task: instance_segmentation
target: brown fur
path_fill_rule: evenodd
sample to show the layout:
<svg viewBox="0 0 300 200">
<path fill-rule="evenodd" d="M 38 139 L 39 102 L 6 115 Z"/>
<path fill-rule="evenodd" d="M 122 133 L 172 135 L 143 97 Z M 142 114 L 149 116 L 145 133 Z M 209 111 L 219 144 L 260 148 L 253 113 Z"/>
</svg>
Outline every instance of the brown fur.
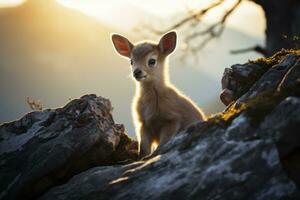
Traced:
<svg viewBox="0 0 300 200">
<path fill-rule="evenodd" d="M 128 40 L 130 49 L 130 58 L 132 62 L 133 71 L 139 68 L 146 77 L 138 80 L 136 94 L 133 103 L 133 113 L 136 130 L 139 141 L 139 149 L 141 158 L 151 153 L 151 145 L 154 143 L 164 143 L 168 141 L 171 136 L 185 129 L 194 122 L 205 120 L 205 117 L 201 110 L 189 98 L 185 96 L 172 85 L 169 81 L 168 75 L 167 54 L 162 52 L 160 43 L 156 44 L 151 42 L 145 42 L 134 45 L 132 45 Z M 155 58 L 156 62 L 155 68 L 147 66 L 149 58 Z"/>
</svg>

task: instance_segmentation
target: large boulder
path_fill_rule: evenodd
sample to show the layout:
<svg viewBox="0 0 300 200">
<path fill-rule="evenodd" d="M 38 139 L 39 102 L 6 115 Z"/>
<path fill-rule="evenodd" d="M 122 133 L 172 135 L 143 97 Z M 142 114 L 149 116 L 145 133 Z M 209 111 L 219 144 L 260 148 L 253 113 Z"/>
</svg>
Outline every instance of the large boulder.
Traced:
<svg viewBox="0 0 300 200">
<path fill-rule="evenodd" d="M 233 66 L 232 70 L 237 72 L 233 77 L 231 73 L 224 73 L 223 81 L 230 78 L 231 83 L 222 87 L 232 92 L 224 103 L 230 104 L 224 112 L 211 117 L 207 121 L 194 124 L 187 130 L 176 135 L 167 143 L 161 146 L 150 156 L 140 161 L 125 165 L 118 165 L 103 167 L 96 167 L 75 176 L 65 184 L 52 188 L 39 199 L 46 200 L 85 199 L 89 200 L 120 199 L 197 199 L 205 200 L 212 199 L 232 200 L 246 199 L 268 199 L 272 200 L 283 199 L 300 199 L 299 189 L 300 183 L 299 163 L 300 153 L 300 90 L 300 51 L 285 51 L 272 58 L 249 62 L 243 65 Z M 247 76 L 252 78 L 247 83 Z"/>
<path fill-rule="evenodd" d="M 39 196 L 53 186 L 63 183 L 76 174 L 95 166 L 115 164 L 125 162 L 129 159 L 137 159 L 137 144 L 125 134 L 123 125 L 115 124 L 111 114 L 112 108 L 109 100 L 95 95 L 87 95 L 68 103 L 65 107 L 52 110 L 47 110 L 40 112 L 31 112 L 19 120 L 1 125 L 0 130 L 0 199 L 34 199 Z"/>
</svg>

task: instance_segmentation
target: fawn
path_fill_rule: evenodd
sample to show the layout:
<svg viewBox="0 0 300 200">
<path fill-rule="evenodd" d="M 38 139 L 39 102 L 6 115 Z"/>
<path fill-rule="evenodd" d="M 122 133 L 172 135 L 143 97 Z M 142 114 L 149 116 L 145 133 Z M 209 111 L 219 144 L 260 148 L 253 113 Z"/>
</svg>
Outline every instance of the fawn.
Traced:
<svg viewBox="0 0 300 200">
<path fill-rule="evenodd" d="M 168 67 L 167 57 L 175 50 L 177 37 L 176 32 L 172 31 L 164 35 L 157 44 L 153 42 L 145 41 L 136 44 L 132 44 L 128 39 L 120 35 L 112 34 L 112 41 L 116 51 L 122 56 L 130 59 L 133 75 L 137 82 L 136 94 L 133 103 L 133 115 L 137 136 L 139 143 L 139 152 L 141 158 L 153 152 L 153 144 L 161 144 L 167 142 L 171 136 L 185 129 L 194 122 L 200 121 L 204 121 L 205 117 L 203 113 L 192 100 L 185 96 L 169 82 Z"/>
</svg>

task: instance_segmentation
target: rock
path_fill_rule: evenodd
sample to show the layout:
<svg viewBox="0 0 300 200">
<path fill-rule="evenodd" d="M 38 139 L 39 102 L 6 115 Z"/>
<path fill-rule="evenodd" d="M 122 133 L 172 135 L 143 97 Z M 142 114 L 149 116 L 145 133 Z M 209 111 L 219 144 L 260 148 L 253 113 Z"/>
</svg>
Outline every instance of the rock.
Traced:
<svg viewBox="0 0 300 200">
<path fill-rule="evenodd" d="M 299 187 L 300 183 L 299 163 L 300 159 L 300 94 L 299 90 L 300 58 L 300 52 L 285 53 L 278 53 L 279 61 L 271 58 L 234 66 L 230 72 L 232 79 L 228 82 L 225 77 L 222 81 L 224 88 L 233 91 L 234 97 L 225 111 L 214 116 L 203 122 L 196 123 L 186 130 L 176 135 L 168 142 L 160 147 L 150 156 L 140 161 L 129 164 L 94 168 L 80 174 L 61 186 L 54 187 L 42 196 L 41 200 L 66 199 L 86 199 L 90 200 L 119 199 L 197 199 L 205 200 L 212 199 L 232 200 L 247 199 L 275 200 L 280 199 L 300 199 Z M 86 185 L 87 189 L 80 189 L 80 185 Z M 251 79 L 247 83 L 247 77 Z"/>
<path fill-rule="evenodd" d="M 226 106 L 235 101 L 248 91 L 256 82 L 259 87 L 258 80 L 265 74 L 266 70 L 273 74 L 272 70 L 269 71 L 271 68 L 278 71 L 283 70 L 287 70 L 290 68 L 283 65 L 293 65 L 297 58 L 296 54 L 300 54 L 295 50 L 283 50 L 268 58 L 263 58 L 243 64 L 237 64 L 225 69 L 223 76 L 221 81 L 223 90 L 220 96 L 221 100 Z M 252 89 L 256 92 L 259 92 L 256 87 Z M 284 74 L 287 72 L 285 71 L 280 74 Z M 278 81 L 282 79 L 277 78 Z M 270 80 L 274 84 L 276 83 Z M 291 54 L 287 57 L 285 56 Z"/>
<path fill-rule="evenodd" d="M 74 176 L 68 183 L 54 188 L 49 190 L 47 194 L 40 198 L 41 200 L 46 199 L 79 199 L 98 189 L 99 188 L 106 187 L 107 183 L 112 180 L 116 179 L 122 175 L 125 171 L 131 167 L 141 165 L 140 161 L 123 167 L 117 166 L 110 166 L 98 167 L 92 168 L 84 172 Z"/>
<path fill-rule="evenodd" d="M 300 124 L 300 97 L 287 97 L 283 102 L 278 105 L 272 113 L 266 116 L 260 127 L 259 132 L 262 133 L 260 137 L 266 137 L 271 136 L 275 139 L 278 152 L 280 158 L 282 162 L 283 167 L 286 171 L 287 175 L 293 179 L 299 188 L 300 186 L 300 136 L 299 132 Z"/>
<path fill-rule="evenodd" d="M 14 193 L 25 195 L 35 192 L 36 188 L 45 187 L 40 192 L 28 197 L 44 200 L 62 200 L 151 199 L 172 199 L 231 200 L 250 199 L 265 200 L 300 199 L 300 137 L 299 133 L 300 127 L 300 51 L 282 51 L 270 58 L 252 61 L 242 65 L 235 65 L 225 71 L 222 81 L 224 103 L 229 104 L 225 111 L 212 116 L 206 121 L 193 124 L 188 129 L 177 134 L 146 158 L 135 162 L 119 161 L 136 158 L 136 143 L 126 136 L 123 129 L 113 123 L 108 106 L 103 106 L 107 100 L 93 96 L 83 97 L 80 102 L 88 99 L 84 105 L 72 106 L 68 105 L 51 117 L 48 111 L 30 114 L 21 120 L 1 126 L 1 151 L 6 153 L 1 153 L 1 176 L 5 177 L 1 183 L 1 187 L 6 189 L 0 197 L 15 199 Z M 58 144 L 60 154 L 42 150 L 52 144 Z M 89 146 L 92 136 L 100 141 L 96 147 Z M 67 157 L 68 161 L 53 170 L 53 163 L 59 163 Z M 94 150 L 80 152 L 88 147 Z M 75 159 L 65 155 L 78 155 Z M 79 128 L 81 133 L 74 131 L 74 127 Z M 65 127 L 65 121 L 73 125 Z M 77 162 L 86 164 L 79 167 Z M 74 151 L 70 152 L 66 145 Z M 16 138 L 11 143 L 10 138 Z M 77 145 L 72 146 L 74 140 Z"/>
<path fill-rule="evenodd" d="M 114 164 L 130 159 L 137 159 L 137 144 L 125 134 L 123 125 L 115 124 L 111 114 L 112 108 L 109 100 L 93 95 L 86 95 L 67 104 L 65 107 L 54 110 L 47 110 L 40 112 L 33 112 L 14 122 L 3 124 L 0 128 L 0 175 L 1 179 L 0 192 L 0 199 L 34 199 L 55 185 L 63 183 L 76 174 L 95 166 Z"/>
</svg>

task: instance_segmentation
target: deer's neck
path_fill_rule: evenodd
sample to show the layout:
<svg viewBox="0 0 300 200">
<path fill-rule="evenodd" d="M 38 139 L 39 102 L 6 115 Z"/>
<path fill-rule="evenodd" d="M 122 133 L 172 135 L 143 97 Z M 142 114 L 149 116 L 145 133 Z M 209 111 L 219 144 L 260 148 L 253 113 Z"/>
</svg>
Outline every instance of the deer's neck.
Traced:
<svg viewBox="0 0 300 200">
<path fill-rule="evenodd" d="M 166 60 L 161 67 L 162 71 L 161 70 L 160 76 L 153 80 L 149 82 L 145 81 L 146 82 L 139 82 L 138 84 L 138 88 L 139 96 L 143 98 L 150 99 L 155 98 L 153 99 L 157 99 L 161 96 L 164 96 L 170 86 L 168 68 L 168 63 Z"/>
<path fill-rule="evenodd" d="M 169 84 L 168 74 L 164 72 L 161 75 L 161 76 L 154 80 L 149 82 L 139 82 L 140 92 L 144 95 L 148 95 L 146 94 L 153 95 L 158 95 L 163 94 L 166 90 L 168 88 Z"/>
<path fill-rule="evenodd" d="M 151 105 L 155 107 L 158 110 L 160 99 L 166 96 L 168 85 L 164 80 L 159 80 L 152 82 L 142 82 L 137 85 L 139 85 L 138 88 L 139 97 L 144 104 L 150 106 L 151 108 Z"/>
<path fill-rule="evenodd" d="M 141 105 L 145 107 L 152 108 L 149 110 L 155 111 L 157 115 L 158 112 L 159 114 L 160 107 L 161 97 L 162 99 L 165 95 L 166 97 L 167 89 L 167 84 L 163 81 L 157 81 L 153 82 L 142 82 L 138 84 L 137 92 Z"/>
</svg>

